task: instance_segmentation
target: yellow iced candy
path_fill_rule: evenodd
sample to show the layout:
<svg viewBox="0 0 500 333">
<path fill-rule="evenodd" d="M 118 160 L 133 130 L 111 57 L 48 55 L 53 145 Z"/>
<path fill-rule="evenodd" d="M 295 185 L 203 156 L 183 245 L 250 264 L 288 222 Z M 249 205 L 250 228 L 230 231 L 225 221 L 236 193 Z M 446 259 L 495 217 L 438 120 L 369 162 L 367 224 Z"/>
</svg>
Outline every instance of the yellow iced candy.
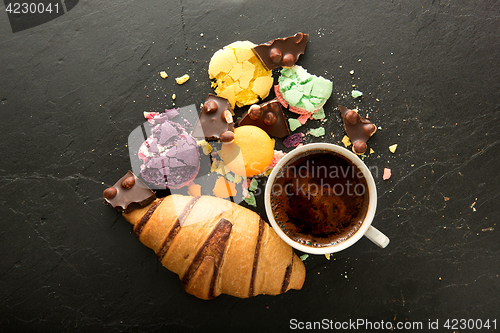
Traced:
<svg viewBox="0 0 500 333">
<path fill-rule="evenodd" d="M 267 70 L 261 62 L 255 55 L 252 50 L 256 45 L 248 41 L 237 41 L 214 53 L 210 61 L 208 71 L 210 79 L 214 79 L 215 93 L 219 96 L 228 99 L 234 109 L 235 106 L 240 107 L 257 103 L 261 99 L 267 97 L 273 86 L 272 72 Z"/>
</svg>

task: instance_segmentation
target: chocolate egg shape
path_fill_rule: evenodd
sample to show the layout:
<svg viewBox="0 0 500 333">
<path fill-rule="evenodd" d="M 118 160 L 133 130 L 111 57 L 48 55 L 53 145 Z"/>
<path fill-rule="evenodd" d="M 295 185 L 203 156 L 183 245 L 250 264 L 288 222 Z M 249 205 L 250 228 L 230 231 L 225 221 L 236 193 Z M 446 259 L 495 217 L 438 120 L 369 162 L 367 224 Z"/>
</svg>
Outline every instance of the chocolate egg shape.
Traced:
<svg viewBox="0 0 500 333">
<path fill-rule="evenodd" d="M 103 193 L 103 197 L 106 199 L 112 199 L 116 196 L 117 192 L 117 189 L 113 187 L 108 187 L 110 188 L 105 189 Z"/>
<path fill-rule="evenodd" d="M 272 48 L 270 52 L 270 58 L 273 63 L 277 64 L 281 62 L 282 58 L 282 51 L 277 48 Z"/>
<path fill-rule="evenodd" d="M 359 114 L 355 111 L 351 110 L 347 112 L 345 116 L 346 121 L 351 124 L 355 124 L 359 119 Z"/>
<path fill-rule="evenodd" d="M 204 111 L 207 113 L 212 113 L 217 111 L 218 106 L 216 102 L 214 101 L 207 101 L 204 105 Z"/>
<path fill-rule="evenodd" d="M 277 118 L 274 114 L 270 113 L 267 113 L 264 119 L 264 123 L 269 126 L 274 124 L 277 120 Z"/>
<path fill-rule="evenodd" d="M 295 56 L 292 54 L 285 54 L 287 55 L 283 56 L 283 60 L 282 61 L 284 66 L 287 67 L 291 67 L 295 64 L 296 60 Z"/>
<path fill-rule="evenodd" d="M 129 189 L 134 186 L 135 182 L 135 179 L 132 175 L 131 177 L 127 177 L 127 178 L 123 180 L 121 186 L 126 189 Z"/>
</svg>

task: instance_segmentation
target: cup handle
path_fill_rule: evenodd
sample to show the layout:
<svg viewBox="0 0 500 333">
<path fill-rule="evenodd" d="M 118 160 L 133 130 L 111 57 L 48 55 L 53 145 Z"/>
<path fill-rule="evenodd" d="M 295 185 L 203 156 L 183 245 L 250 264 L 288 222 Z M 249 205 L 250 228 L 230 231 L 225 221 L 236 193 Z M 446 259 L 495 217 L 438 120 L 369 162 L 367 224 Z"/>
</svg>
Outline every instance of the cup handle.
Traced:
<svg viewBox="0 0 500 333">
<path fill-rule="evenodd" d="M 388 245 L 390 241 L 389 238 L 373 226 L 370 226 L 365 234 L 366 237 L 378 246 L 382 248 L 384 248 Z"/>
</svg>

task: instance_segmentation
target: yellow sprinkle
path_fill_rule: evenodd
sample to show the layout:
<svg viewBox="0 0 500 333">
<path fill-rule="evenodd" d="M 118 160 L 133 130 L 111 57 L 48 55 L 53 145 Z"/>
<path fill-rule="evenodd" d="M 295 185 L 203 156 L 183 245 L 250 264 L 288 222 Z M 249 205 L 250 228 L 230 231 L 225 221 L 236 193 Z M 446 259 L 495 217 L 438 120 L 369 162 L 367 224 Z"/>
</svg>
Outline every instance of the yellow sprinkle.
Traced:
<svg viewBox="0 0 500 333">
<path fill-rule="evenodd" d="M 172 99 L 175 100 L 176 99 L 176 95 L 175 92 L 172 96 Z"/>
<path fill-rule="evenodd" d="M 395 152 L 397 148 L 397 144 L 395 144 L 390 146 L 389 147 L 389 151 L 390 149 L 391 153 L 395 153 Z"/>
<path fill-rule="evenodd" d="M 161 71 L 160 74 L 160 76 L 164 79 L 168 77 L 168 75 L 165 71 Z"/>
<path fill-rule="evenodd" d="M 351 145 L 351 142 L 348 136 L 346 135 L 345 135 L 342 140 L 342 144 L 343 143 L 345 147 L 347 147 Z"/>
<path fill-rule="evenodd" d="M 211 167 L 211 172 L 213 172 L 217 169 L 219 162 L 218 160 L 213 160 Z"/>
<path fill-rule="evenodd" d="M 234 179 L 234 183 L 238 184 L 243 180 L 242 176 L 238 175 L 235 175 Z"/>
<path fill-rule="evenodd" d="M 219 161 L 219 163 L 217 167 L 214 171 L 218 174 L 222 175 L 220 176 L 225 176 L 226 174 L 230 172 L 230 171 L 226 166 L 223 161 Z"/>
<path fill-rule="evenodd" d="M 182 76 L 175 79 L 177 83 L 177 84 L 181 85 L 188 81 L 190 77 L 188 76 L 190 75 L 186 74 Z"/>
<path fill-rule="evenodd" d="M 203 140 L 199 140 L 198 142 L 197 140 L 197 145 L 201 147 L 203 152 L 205 155 L 209 155 L 211 153 L 212 149 L 210 145 L 207 141 Z"/>
</svg>

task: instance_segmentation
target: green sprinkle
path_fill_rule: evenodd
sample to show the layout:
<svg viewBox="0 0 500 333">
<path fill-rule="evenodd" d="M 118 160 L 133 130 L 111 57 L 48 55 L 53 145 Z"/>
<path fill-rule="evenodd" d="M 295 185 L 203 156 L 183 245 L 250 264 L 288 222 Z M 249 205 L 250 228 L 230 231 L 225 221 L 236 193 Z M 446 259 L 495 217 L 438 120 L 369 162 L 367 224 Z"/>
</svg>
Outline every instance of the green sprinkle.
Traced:
<svg viewBox="0 0 500 333">
<path fill-rule="evenodd" d="M 251 182 L 250 182 L 248 190 L 251 191 L 255 191 L 258 187 L 258 181 L 254 178 L 252 178 Z"/>
<path fill-rule="evenodd" d="M 256 207 L 256 202 L 255 197 L 253 193 L 249 192 L 249 196 L 248 198 L 244 198 L 244 200 L 247 204 L 251 206 Z"/>
<path fill-rule="evenodd" d="M 322 127 L 318 127 L 320 128 L 312 129 L 308 132 L 313 136 L 318 137 L 325 135 L 325 129 Z"/>
<path fill-rule="evenodd" d="M 234 182 L 235 180 L 235 178 L 233 174 L 229 172 L 227 174 L 226 172 L 225 178 L 230 182 Z"/>
<path fill-rule="evenodd" d="M 322 119 L 325 118 L 325 113 L 323 108 L 320 108 L 319 110 L 312 115 L 312 118 L 318 120 L 318 119 Z"/>
<path fill-rule="evenodd" d="M 364 95 L 363 94 L 361 91 L 356 90 L 352 90 L 351 94 L 354 99 L 358 98 Z"/>
<path fill-rule="evenodd" d="M 304 254 L 299 257 L 301 260 L 301 261 L 305 261 L 309 256 L 308 254 Z"/>
<path fill-rule="evenodd" d="M 302 125 L 299 120 L 293 118 L 289 118 L 288 120 L 290 128 L 290 129 L 292 132 L 296 130 L 298 127 L 302 126 Z"/>
</svg>

